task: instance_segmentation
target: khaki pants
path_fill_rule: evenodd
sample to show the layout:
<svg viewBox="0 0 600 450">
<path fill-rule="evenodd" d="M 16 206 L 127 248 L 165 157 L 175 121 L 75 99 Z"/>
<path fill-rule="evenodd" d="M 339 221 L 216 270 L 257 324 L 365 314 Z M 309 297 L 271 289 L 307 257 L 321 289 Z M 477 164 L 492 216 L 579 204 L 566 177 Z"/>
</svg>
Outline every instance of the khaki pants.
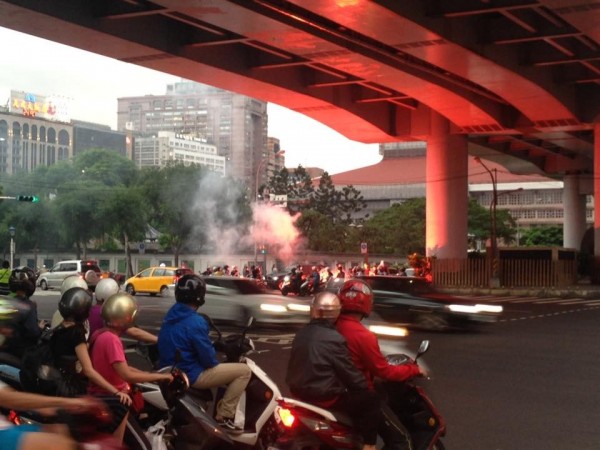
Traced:
<svg viewBox="0 0 600 450">
<path fill-rule="evenodd" d="M 222 400 L 217 404 L 216 413 L 217 418 L 234 418 L 237 405 L 241 396 L 250 380 L 251 372 L 250 368 L 246 364 L 240 363 L 221 363 L 214 367 L 204 370 L 193 384 L 193 388 L 204 389 L 228 385 Z"/>
</svg>

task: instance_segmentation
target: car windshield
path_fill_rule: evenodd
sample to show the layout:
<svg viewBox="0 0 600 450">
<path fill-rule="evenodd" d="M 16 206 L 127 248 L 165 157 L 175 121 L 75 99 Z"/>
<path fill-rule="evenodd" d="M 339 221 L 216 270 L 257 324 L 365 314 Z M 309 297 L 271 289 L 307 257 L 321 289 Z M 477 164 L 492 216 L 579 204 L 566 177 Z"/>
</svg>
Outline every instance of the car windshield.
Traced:
<svg viewBox="0 0 600 450">
<path fill-rule="evenodd" d="M 255 294 L 260 294 L 264 292 L 253 280 L 243 279 L 229 279 L 217 277 L 213 278 L 205 278 L 207 284 L 217 286 L 234 290 L 242 294 L 246 295 Z"/>
</svg>

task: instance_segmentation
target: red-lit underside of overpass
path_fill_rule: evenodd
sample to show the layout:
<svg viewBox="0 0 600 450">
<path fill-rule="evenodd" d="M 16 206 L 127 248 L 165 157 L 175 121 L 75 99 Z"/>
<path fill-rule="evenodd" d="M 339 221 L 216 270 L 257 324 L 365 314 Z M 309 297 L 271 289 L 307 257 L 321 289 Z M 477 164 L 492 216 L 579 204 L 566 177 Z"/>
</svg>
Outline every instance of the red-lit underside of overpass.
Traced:
<svg viewBox="0 0 600 450">
<path fill-rule="evenodd" d="M 593 122 L 598 120 L 600 100 L 600 2 L 589 0 L 428 0 L 337 0 L 333 1 L 313 0 L 164 0 L 160 1 L 122 0 L 0 1 L 0 25 L 121 60 L 277 103 L 319 120 L 355 141 L 380 142 L 426 138 L 430 133 L 431 110 L 450 120 L 452 132 L 468 135 L 470 153 L 495 151 L 498 160 L 514 171 L 531 171 L 535 166 L 548 174 L 593 173 Z"/>
</svg>

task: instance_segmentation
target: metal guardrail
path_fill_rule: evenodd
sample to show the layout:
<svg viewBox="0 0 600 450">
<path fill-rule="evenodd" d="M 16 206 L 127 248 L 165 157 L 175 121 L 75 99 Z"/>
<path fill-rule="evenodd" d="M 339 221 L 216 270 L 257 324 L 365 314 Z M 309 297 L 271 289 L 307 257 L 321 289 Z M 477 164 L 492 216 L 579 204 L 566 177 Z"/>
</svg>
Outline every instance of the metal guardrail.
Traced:
<svg viewBox="0 0 600 450">
<path fill-rule="evenodd" d="M 499 263 L 499 279 L 500 287 L 509 288 L 534 287 L 557 288 L 572 286 L 577 283 L 577 260 L 556 260 L 522 259 L 515 260 L 501 259 Z M 442 287 L 488 287 L 492 276 L 492 264 L 490 260 L 482 258 L 480 259 L 433 259 L 431 263 L 433 284 Z"/>
</svg>

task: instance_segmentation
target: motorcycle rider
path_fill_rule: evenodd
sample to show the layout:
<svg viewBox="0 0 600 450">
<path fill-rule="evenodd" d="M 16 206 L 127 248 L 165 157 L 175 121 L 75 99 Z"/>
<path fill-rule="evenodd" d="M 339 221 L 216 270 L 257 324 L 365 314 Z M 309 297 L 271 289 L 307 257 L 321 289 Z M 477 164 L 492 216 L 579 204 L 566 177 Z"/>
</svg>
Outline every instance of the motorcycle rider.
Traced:
<svg viewBox="0 0 600 450">
<path fill-rule="evenodd" d="M 318 271 L 316 266 L 312 266 L 311 271 L 311 294 L 314 294 L 318 292 L 320 285 L 320 276 L 319 271 Z"/>
<path fill-rule="evenodd" d="M 109 389 L 92 383 L 88 387 L 88 393 L 100 397 L 109 407 L 113 415 L 113 425 L 109 430 L 121 443 L 125 432 L 129 408 L 120 403 L 121 398 L 115 396 L 115 391 L 131 394 L 131 388 L 130 383 L 172 381 L 171 374 L 161 374 L 142 371 L 128 365 L 120 335 L 128 328 L 132 326 L 138 311 L 137 305 L 133 297 L 126 293 L 120 292 L 109 297 L 103 305 L 101 314 L 106 327 L 96 331 L 90 338 L 90 354 L 93 367 L 99 374 L 109 382 L 111 386 Z"/>
<path fill-rule="evenodd" d="M 334 323 L 340 314 L 341 305 L 338 296 L 330 292 L 321 292 L 314 297 L 310 309 L 311 321 L 297 333 L 293 341 L 286 377 L 286 381 L 292 394 L 301 400 L 326 408 L 341 410 L 350 416 L 363 439 L 363 450 L 374 450 L 377 438 L 377 428 L 380 421 L 380 407 L 378 395 L 368 388 L 367 381 L 364 376 L 352 363 L 345 339 L 336 331 Z"/>
<path fill-rule="evenodd" d="M 4 416 L 0 415 L 0 449 L 5 450 L 36 450 L 42 448 L 46 450 L 62 450 L 79 448 L 74 441 L 54 425 L 50 429 L 37 425 L 27 425 L 13 426 Z M 17 391 L 0 381 L 0 408 L 7 410 L 15 410 L 19 411 L 34 410 L 43 415 L 55 415 L 57 407 L 71 413 L 78 413 L 91 410 L 106 411 L 98 401 L 88 398 L 68 398 Z M 21 309 L 29 309 L 21 305 L 21 301 L 2 299 L 0 306 L 0 332 L 12 331 L 3 329 L 6 323 L 12 323 L 15 317 L 19 315 Z"/>
<path fill-rule="evenodd" d="M 49 450 L 75 450 L 80 448 L 76 442 L 65 434 L 59 433 L 57 428 L 46 429 L 38 425 L 26 425 L 14 426 L 0 414 L 0 449 L 5 450 L 36 450 L 40 449 Z M 68 398 L 43 395 L 17 391 L 0 381 L 0 407 L 5 409 L 22 410 L 34 410 L 47 415 L 53 412 L 58 408 L 63 409 L 71 413 L 78 413 L 90 410 L 102 410 L 103 406 L 96 400 L 89 398 Z"/>
<path fill-rule="evenodd" d="M 106 391 L 111 392 L 118 398 L 121 403 L 127 406 L 131 404 L 131 399 L 127 393 L 120 391 L 112 385 L 94 369 L 88 349 L 86 333 L 84 323 L 88 318 L 89 312 L 92 305 L 92 297 L 88 291 L 80 287 L 74 287 L 66 291 L 61 297 L 59 304 L 59 310 L 63 318 L 62 326 L 55 330 L 52 339 L 52 349 L 56 364 L 68 384 L 69 392 L 62 392 L 58 395 L 70 396 L 75 395 L 83 395 L 87 389 L 87 380 L 93 383 Z"/>
<path fill-rule="evenodd" d="M 351 279 L 344 282 L 338 293 L 341 303 L 341 313 L 336 323 L 336 329 L 347 341 L 353 363 L 364 375 L 371 390 L 375 389 L 374 381 L 376 377 L 384 380 L 401 382 L 416 376 L 426 376 L 422 368 L 415 364 L 390 365 L 386 359 L 381 353 L 376 335 L 365 327 L 361 322 L 364 317 L 368 317 L 372 310 L 373 300 L 373 292 L 367 283 L 358 279 Z M 383 420 L 380 425 L 379 432 L 389 449 L 410 449 L 410 438 L 407 432 L 389 407 L 383 404 L 382 408 Z"/>
<path fill-rule="evenodd" d="M 159 334 L 158 343 L 161 367 L 176 365 L 188 375 L 192 388 L 205 389 L 227 385 L 223 398 L 217 403 L 215 419 L 224 430 L 231 432 L 239 432 L 244 431 L 235 425 L 234 420 L 237 405 L 250 379 L 251 369 L 244 363 L 219 363 L 216 357 L 216 352 L 209 337 L 209 327 L 207 322 L 196 310 L 205 303 L 206 284 L 203 279 L 196 275 L 188 274 L 179 279 L 175 288 L 176 303 L 170 308 L 165 317 Z"/>
<path fill-rule="evenodd" d="M 112 278 L 105 278 L 100 280 L 96 286 L 94 293 L 96 304 L 91 307 L 88 320 L 89 322 L 89 332 L 90 336 L 97 330 L 104 326 L 104 322 L 101 315 L 102 306 L 109 297 L 119 292 L 120 291 L 120 287 L 116 280 Z M 129 337 L 136 340 L 153 344 L 158 343 L 158 337 L 142 329 L 135 326 L 131 326 L 125 330 L 125 334 Z"/>
<path fill-rule="evenodd" d="M 19 358 L 22 356 L 25 349 L 36 344 L 46 323 L 45 321 L 38 321 L 37 306 L 30 298 L 36 290 L 36 279 L 34 271 L 30 268 L 25 266 L 13 269 L 9 278 L 9 287 L 14 296 L 24 308 L 20 310 L 20 313 L 9 325 L 11 332 L 3 351 Z"/>
</svg>

